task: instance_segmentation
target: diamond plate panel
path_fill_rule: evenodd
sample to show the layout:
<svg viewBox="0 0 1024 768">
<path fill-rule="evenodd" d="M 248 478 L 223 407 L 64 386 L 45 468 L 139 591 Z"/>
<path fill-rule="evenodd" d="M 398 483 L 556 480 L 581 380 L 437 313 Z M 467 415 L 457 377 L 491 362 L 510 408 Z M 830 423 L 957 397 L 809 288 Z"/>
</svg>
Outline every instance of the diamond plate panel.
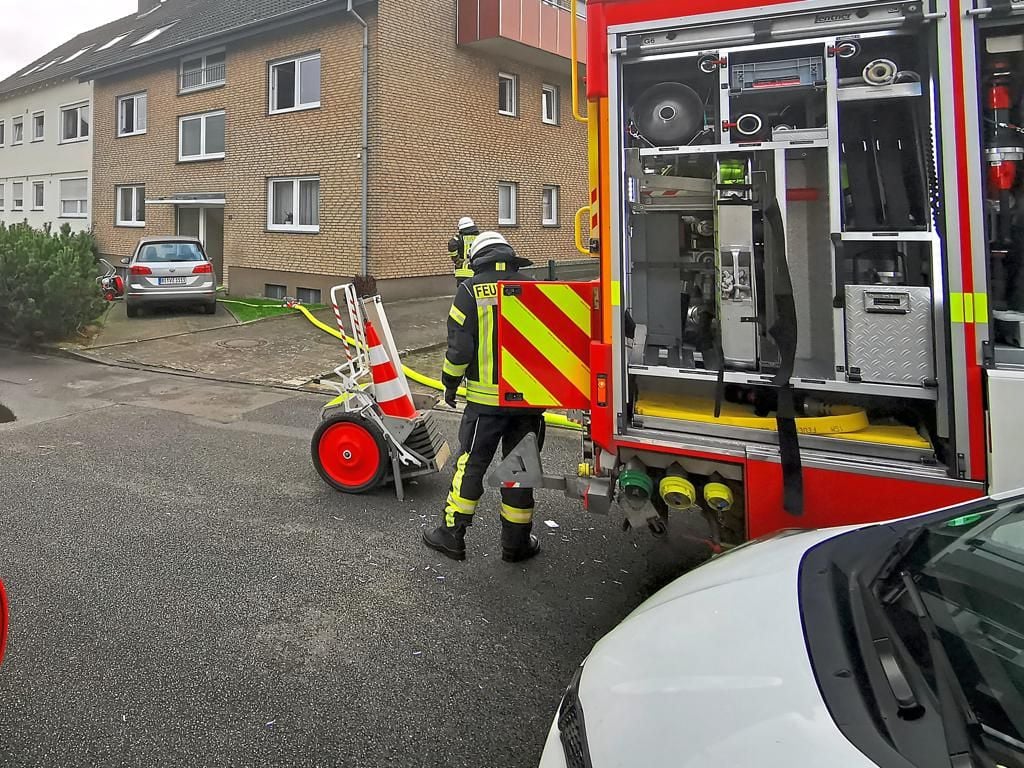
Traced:
<svg viewBox="0 0 1024 768">
<path fill-rule="evenodd" d="M 935 378 L 931 289 L 926 287 L 852 285 L 845 288 L 846 335 L 849 371 L 854 376 L 858 371 L 863 382 L 920 385 Z M 887 303 L 878 304 L 878 297 Z"/>
</svg>

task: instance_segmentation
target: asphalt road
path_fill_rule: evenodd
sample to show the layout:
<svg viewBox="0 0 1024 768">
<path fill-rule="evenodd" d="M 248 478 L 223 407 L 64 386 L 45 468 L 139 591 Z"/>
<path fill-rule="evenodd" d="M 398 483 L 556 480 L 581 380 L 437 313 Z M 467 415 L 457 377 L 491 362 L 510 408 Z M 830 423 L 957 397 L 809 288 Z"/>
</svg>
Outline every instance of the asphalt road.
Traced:
<svg viewBox="0 0 1024 768">
<path fill-rule="evenodd" d="M 533 562 L 513 566 L 500 561 L 497 507 L 489 495 L 469 536 L 470 558 L 465 564 L 448 561 L 420 545 L 420 528 L 434 524 L 449 476 L 422 479 L 399 504 L 387 488 L 365 497 L 341 496 L 321 483 L 309 460 L 309 440 L 323 397 L 128 370 L 0 350 L 0 399 L 18 419 L 0 427 L 0 571 L 13 603 L 8 659 L 0 670 L 0 766 L 19 766 L 534 766 L 564 685 L 591 645 L 652 591 L 700 555 L 700 547 L 620 531 L 618 518 L 588 515 L 574 501 L 543 495 L 538 519 L 557 521 L 559 529 L 539 528 L 546 550 Z M 577 436 L 553 433 L 544 456 L 549 468 L 576 466 Z M 453 438 L 456 418 L 438 417 Z"/>
</svg>

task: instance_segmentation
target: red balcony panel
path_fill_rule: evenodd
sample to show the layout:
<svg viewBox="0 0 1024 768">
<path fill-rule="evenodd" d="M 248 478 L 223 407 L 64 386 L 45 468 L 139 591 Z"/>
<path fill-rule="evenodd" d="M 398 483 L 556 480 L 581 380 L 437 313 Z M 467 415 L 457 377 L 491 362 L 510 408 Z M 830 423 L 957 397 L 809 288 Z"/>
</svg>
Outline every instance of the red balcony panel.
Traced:
<svg viewBox="0 0 1024 768">
<path fill-rule="evenodd" d="M 457 8 L 457 45 L 463 45 L 475 42 L 478 36 L 478 25 L 479 12 L 478 4 L 475 0 L 472 2 L 459 2 Z"/>
<path fill-rule="evenodd" d="M 538 48 L 542 47 L 541 40 L 541 24 L 542 16 L 540 7 L 537 3 L 523 0 L 522 5 L 522 32 L 519 38 L 520 42 Z"/>
<path fill-rule="evenodd" d="M 478 7 L 478 35 L 477 39 L 488 39 L 500 36 L 500 0 L 475 0 Z"/>
<path fill-rule="evenodd" d="M 499 34 L 503 37 L 519 41 L 522 39 L 522 30 L 523 0 L 500 0 L 500 21 Z"/>
<path fill-rule="evenodd" d="M 545 3 L 541 3 L 540 11 L 541 21 L 541 48 L 548 51 L 560 54 L 561 53 L 558 49 L 558 28 L 560 24 L 562 16 L 568 16 L 567 12 L 561 10 L 554 6 Z"/>
<path fill-rule="evenodd" d="M 510 58 L 553 69 L 563 69 L 570 56 L 571 23 L 577 23 L 579 36 L 579 53 L 581 64 L 586 62 L 586 21 L 575 16 L 575 0 L 458 0 L 458 44 L 473 47 L 497 56 Z"/>
</svg>

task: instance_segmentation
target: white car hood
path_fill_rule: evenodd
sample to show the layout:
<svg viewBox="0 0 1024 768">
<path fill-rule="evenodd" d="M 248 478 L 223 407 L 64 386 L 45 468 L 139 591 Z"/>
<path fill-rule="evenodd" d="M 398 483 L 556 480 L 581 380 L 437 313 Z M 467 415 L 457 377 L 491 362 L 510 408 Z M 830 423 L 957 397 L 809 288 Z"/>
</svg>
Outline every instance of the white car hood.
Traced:
<svg viewBox="0 0 1024 768">
<path fill-rule="evenodd" d="M 842 532 L 835 529 L 785 536 L 723 556 L 687 574 L 652 597 L 596 645 L 585 664 L 580 686 L 580 699 L 594 768 L 712 768 L 795 768 L 826 765 L 830 768 L 867 768 L 874 765 L 845 738 L 834 723 L 819 692 L 806 651 L 797 594 L 799 565 L 804 551 Z"/>
</svg>

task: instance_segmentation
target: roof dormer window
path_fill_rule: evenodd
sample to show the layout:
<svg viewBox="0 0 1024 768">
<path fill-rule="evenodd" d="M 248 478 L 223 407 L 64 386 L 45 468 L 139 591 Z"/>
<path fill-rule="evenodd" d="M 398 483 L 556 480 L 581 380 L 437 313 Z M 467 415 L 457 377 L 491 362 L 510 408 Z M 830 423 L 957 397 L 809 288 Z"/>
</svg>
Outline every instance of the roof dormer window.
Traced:
<svg viewBox="0 0 1024 768">
<path fill-rule="evenodd" d="M 140 45 L 151 41 L 160 35 L 165 31 L 176 24 L 178 20 L 175 20 L 161 27 L 152 30 L 131 45 L 132 47 Z"/>
<path fill-rule="evenodd" d="M 126 32 L 115 37 L 97 49 L 99 51 L 106 50 L 112 47 L 120 42 L 126 38 L 131 32 Z"/>
<path fill-rule="evenodd" d="M 93 47 L 91 45 L 83 48 L 74 53 L 63 60 L 62 63 L 68 63 L 80 57 Z"/>
</svg>

